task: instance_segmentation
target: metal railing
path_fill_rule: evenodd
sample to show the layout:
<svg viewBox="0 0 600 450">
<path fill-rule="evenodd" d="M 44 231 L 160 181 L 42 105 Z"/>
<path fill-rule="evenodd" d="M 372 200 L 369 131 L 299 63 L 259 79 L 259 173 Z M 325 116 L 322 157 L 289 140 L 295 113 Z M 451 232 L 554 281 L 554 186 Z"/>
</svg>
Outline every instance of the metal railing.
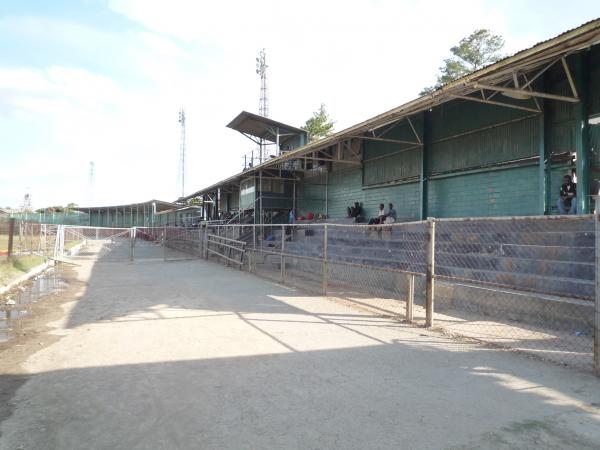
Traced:
<svg viewBox="0 0 600 450">
<path fill-rule="evenodd" d="M 338 297 L 354 305 L 453 335 L 485 342 L 501 348 L 516 350 L 558 363 L 593 371 L 600 375 L 598 275 L 598 216 L 580 216 L 509 217 L 503 218 L 442 219 L 371 226 L 354 224 L 220 225 L 213 230 L 217 235 L 247 242 L 244 268 L 262 277 L 323 295 Z"/>
</svg>

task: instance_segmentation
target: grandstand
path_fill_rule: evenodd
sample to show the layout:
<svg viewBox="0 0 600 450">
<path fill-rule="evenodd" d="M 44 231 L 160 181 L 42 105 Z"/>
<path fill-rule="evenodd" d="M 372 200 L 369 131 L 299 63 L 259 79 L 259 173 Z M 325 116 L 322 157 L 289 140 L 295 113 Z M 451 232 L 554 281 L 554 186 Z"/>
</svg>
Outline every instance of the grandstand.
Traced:
<svg viewBox="0 0 600 450">
<path fill-rule="evenodd" d="M 277 148 L 258 164 L 245 162 L 243 171 L 181 199 L 218 200 L 206 213 L 208 219 L 217 219 L 225 214 L 235 215 L 242 211 L 251 211 L 257 223 L 265 223 L 293 208 L 300 216 L 310 212 L 334 219 L 346 217 L 346 208 L 355 202 L 361 202 L 366 216 L 374 215 L 378 203 L 393 201 L 400 217 L 406 220 L 417 220 L 432 217 L 555 215 L 559 188 L 564 174 L 574 174 L 579 185 L 578 212 L 584 215 L 592 210 L 600 172 L 600 161 L 594 150 L 600 147 L 600 20 L 594 20 L 500 61 L 444 86 L 431 93 L 322 139 L 305 144 L 301 130 L 244 112 L 228 125 L 254 140 L 270 140 Z M 284 142 L 273 131 L 275 124 L 282 129 L 292 130 L 293 135 Z"/>
</svg>

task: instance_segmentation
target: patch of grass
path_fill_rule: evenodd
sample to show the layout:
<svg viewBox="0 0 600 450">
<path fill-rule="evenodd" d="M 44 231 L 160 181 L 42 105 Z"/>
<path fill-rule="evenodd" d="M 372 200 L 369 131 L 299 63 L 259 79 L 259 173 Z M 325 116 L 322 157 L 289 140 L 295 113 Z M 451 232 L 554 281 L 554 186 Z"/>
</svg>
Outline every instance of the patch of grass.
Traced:
<svg viewBox="0 0 600 450">
<path fill-rule="evenodd" d="M 7 251 L 8 247 L 8 235 L 4 234 L 0 234 L 0 253 L 3 252 Z"/>
<path fill-rule="evenodd" d="M 65 243 L 64 245 L 64 249 L 67 250 L 69 250 L 74 247 L 82 243 L 84 241 L 80 240 L 73 240 L 75 241 L 70 241 Z"/>
<path fill-rule="evenodd" d="M 15 256 L 9 261 L 5 259 L 0 262 L 0 286 L 8 284 L 13 280 L 22 275 L 31 269 L 41 264 L 46 260 L 43 257 L 34 255 L 29 255 L 25 256 Z"/>
</svg>

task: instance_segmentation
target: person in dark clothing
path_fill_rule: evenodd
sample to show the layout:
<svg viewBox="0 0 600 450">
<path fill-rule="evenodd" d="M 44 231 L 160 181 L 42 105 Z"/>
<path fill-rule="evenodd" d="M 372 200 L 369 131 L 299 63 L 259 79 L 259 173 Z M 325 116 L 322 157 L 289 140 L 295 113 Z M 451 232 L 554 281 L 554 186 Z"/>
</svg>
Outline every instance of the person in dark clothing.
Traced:
<svg viewBox="0 0 600 450">
<path fill-rule="evenodd" d="M 572 182 L 572 179 L 570 175 L 565 175 L 563 178 L 563 183 L 560 189 L 560 194 L 557 205 L 559 214 L 563 215 L 568 214 L 577 214 L 577 206 L 576 187 L 576 183 Z"/>
<path fill-rule="evenodd" d="M 389 203 L 389 210 L 387 214 L 386 224 L 387 222 L 391 223 L 395 222 L 397 219 L 397 213 L 395 209 L 393 208 L 393 204 L 391 203 Z"/>
</svg>

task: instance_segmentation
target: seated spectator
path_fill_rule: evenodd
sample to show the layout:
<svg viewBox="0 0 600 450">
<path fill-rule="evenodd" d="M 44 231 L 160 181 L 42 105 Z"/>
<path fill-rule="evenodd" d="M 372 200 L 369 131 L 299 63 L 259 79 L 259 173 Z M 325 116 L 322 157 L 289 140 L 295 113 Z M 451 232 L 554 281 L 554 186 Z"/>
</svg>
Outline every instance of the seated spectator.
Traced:
<svg viewBox="0 0 600 450">
<path fill-rule="evenodd" d="M 384 223 L 385 221 L 386 216 L 384 204 L 380 204 L 377 217 L 370 220 L 368 224 L 371 225 L 375 225 Z"/>
<path fill-rule="evenodd" d="M 576 187 L 576 183 L 573 183 L 570 175 L 565 175 L 563 178 L 563 183 L 560 189 L 560 195 L 557 204 L 559 214 L 563 215 L 568 214 L 577 214 L 577 206 Z"/>
<path fill-rule="evenodd" d="M 362 209 L 359 202 L 354 202 L 354 206 L 350 206 L 347 208 L 348 218 L 356 218 L 360 216 L 362 211 Z"/>
<path fill-rule="evenodd" d="M 386 217 L 385 223 L 394 223 L 397 219 L 397 214 L 394 208 L 392 203 L 389 203 L 389 210 L 387 214 L 387 219 Z"/>
</svg>

